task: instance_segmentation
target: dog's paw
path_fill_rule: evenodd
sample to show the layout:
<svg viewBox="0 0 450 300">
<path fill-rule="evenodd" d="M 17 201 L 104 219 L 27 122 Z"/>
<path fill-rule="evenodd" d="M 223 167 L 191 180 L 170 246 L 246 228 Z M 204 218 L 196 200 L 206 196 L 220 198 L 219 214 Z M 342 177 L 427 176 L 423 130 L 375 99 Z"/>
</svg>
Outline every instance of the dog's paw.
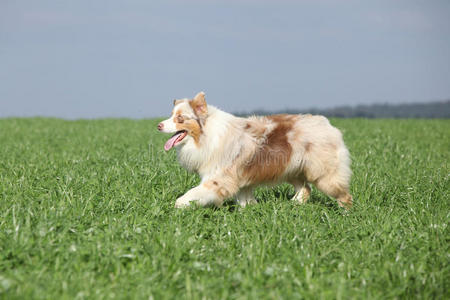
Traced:
<svg viewBox="0 0 450 300">
<path fill-rule="evenodd" d="M 242 208 L 246 208 L 244 207 L 253 205 L 258 204 L 257 200 L 255 199 L 250 199 L 246 200 L 242 200 L 240 201 L 238 200 L 237 202 L 240 206 Z"/>
<path fill-rule="evenodd" d="M 177 199 L 175 204 L 175 208 L 185 208 L 189 206 L 190 204 L 190 202 L 185 200 L 181 198 Z"/>
</svg>

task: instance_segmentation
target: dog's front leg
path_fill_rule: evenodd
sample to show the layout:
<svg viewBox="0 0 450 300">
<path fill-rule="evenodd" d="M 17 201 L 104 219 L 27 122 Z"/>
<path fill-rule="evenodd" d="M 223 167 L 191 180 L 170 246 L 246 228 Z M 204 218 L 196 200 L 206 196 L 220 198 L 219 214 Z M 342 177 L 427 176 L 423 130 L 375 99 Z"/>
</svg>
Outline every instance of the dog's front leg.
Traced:
<svg viewBox="0 0 450 300">
<path fill-rule="evenodd" d="M 200 185 L 194 188 L 193 188 L 179 198 L 177 200 L 175 204 L 175 208 L 181 208 L 189 206 L 191 202 L 195 201 L 201 206 L 207 206 L 211 205 L 216 204 L 217 200 L 217 195 L 211 190 L 207 188 L 203 185 Z"/>
<path fill-rule="evenodd" d="M 191 202 L 197 202 L 201 206 L 208 206 L 213 205 L 220 206 L 226 198 L 230 197 L 237 192 L 238 187 L 232 181 L 228 180 L 208 180 L 203 182 L 198 186 L 190 190 L 176 201 L 175 206 L 176 208 L 180 208 L 189 206 Z"/>
</svg>

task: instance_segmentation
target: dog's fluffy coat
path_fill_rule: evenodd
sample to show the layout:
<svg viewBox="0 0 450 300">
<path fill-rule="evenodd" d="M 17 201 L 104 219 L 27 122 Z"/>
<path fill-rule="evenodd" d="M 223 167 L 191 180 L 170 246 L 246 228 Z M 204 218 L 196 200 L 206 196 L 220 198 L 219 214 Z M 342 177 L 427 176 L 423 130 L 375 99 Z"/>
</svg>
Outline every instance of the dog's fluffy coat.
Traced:
<svg viewBox="0 0 450 300">
<path fill-rule="evenodd" d="M 214 204 L 220 206 L 226 198 L 237 195 L 237 201 L 241 206 L 256 203 L 253 193 L 255 187 L 262 184 L 276 184 L 282 182 L 291 183 L 295 188 L 294 199 L 301 203 L 306 202 L 310 194 L 309 182 L 313 184 L 321 191 L 337 199 L 338 204 L 348 209 L 352 204 L 352 198 L 348 191 L 351 174 L 349 153 L 343 141 L 340 131 L 331 125 L 325 117 L 308 115 L 290 115 L 286 114 L 258 117 L 240 118 L 222 111 L 206 103 L 205 95 L 202 91 L 192 99 L 175 100 L 172 116 L 158 125 L 159 131 L 176 134 L 165 144 L 165 149 L 177 148 L 179 162 L 189 170 L 197 172 L 201 178 L 201 184 L 190 190 L 176 201 L 175 207 L 184 207 L 195 201 L 202 206 Z"/>
</svg>

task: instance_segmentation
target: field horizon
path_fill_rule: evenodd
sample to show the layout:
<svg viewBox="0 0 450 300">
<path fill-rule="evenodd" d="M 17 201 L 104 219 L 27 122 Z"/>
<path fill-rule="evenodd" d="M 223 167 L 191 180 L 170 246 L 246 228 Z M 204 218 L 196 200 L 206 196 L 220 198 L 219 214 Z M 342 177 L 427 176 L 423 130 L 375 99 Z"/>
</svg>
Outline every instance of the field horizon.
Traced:
<svg viewBox="0 0 450 300">
<path fill-rule="evenodd" d="M 351 188 L 355 206 L 347 213 L 332 199 L 314 189 L 308 204 L 299 205 L 290 200 L 294 193 L 291 185 L 283 184 L 273 188 L 258 188 L 255 194 L 259 204 L 242 209 L 229 202 L 221 208 L 192 208 L 180 210 L 174 208 L 175 199 L 198 183 L 199 178 L 180 167 L 174 151 L 164 152 L 163 145 L 168 136 L 157 132 L 156 126 L 160 118 L 135 120 L 124 118 L 65 120 L 57 118 L 38 117 L 34 118 L 1 118 L 0 126 L 0 299 L 76 299 L 133 298 L 170 299 L 182 297 L 190 299 L 369 298 L 447 298 L 450 278 L 449 257 L 449 228 L 450 204 L 449 197 L 450 119 L 330 119 L 331 123 L 340 129 L 351 154 L 353 174 Z"/>
<path fill-rule="evenodd" d="M 312 107 L 301 109 L 293 107 L 286 107 L 283 109 L 275 111 L 269 111 L 262 109 L 256 109 L 249 111 L 236 111 L 231 113 L 238 116 L 264 115 L 284 113 L 295 114 L 306 114 L 306 113 L 323 115 L 330 118 L 348 118 L 393 119 L 450 119 L 450 99 L 436 101 L 419 101 L 398 103 L 394 104 L 386 103 L 381 103 L 342 105 L 325 107 L 321 108 L 317 107 Z M 87 118 L 73 117 L 64 117 L 39 115 L 33 116 L 2 116 L 0 111 L 0 119 L 42 118 L 68 120 L 72 121 L 83 120 L 123 119 L 132 120 L 146 120 L 164 118 L 168 116 L 131 117 L 127 116 L 122 116 L 86 117 Z"/>
</svg>

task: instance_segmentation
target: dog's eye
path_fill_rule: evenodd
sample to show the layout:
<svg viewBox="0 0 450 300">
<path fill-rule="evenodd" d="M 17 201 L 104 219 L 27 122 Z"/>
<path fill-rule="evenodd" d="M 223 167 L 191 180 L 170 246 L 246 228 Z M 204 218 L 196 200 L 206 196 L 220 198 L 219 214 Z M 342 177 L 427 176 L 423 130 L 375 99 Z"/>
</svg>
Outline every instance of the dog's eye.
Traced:
<svg viewBox="0 0 450 300">
<path fill-rule="evenodd" d="M 179 115 L 177 117 L 177 122 L 179 123 L 183 123 L 184 121 L 184 120 L 183 116 Z"/>
</svg>

